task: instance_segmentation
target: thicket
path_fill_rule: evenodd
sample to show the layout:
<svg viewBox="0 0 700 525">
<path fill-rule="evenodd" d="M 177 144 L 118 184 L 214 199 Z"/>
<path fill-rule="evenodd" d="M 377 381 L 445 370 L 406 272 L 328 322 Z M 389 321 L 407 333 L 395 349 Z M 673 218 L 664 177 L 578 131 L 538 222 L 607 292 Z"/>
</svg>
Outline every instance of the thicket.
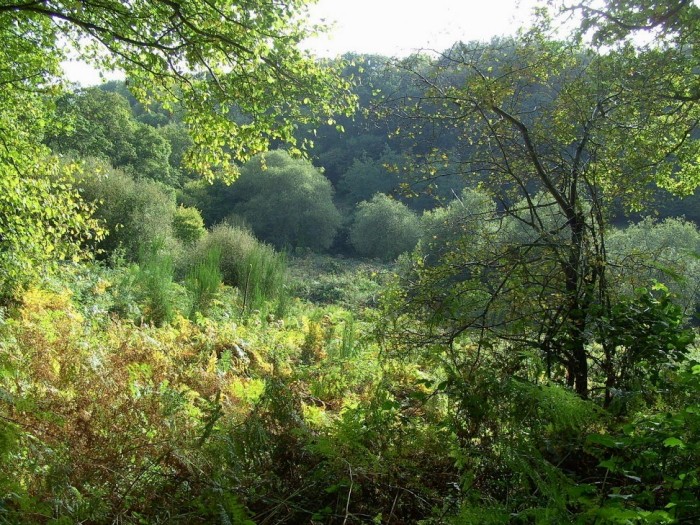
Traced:
<svg viewBox="0 0 700 525">
<path fill-rule="evenodd" d="M 358 254 L 364 257 L 376 258 L 387 261 L 393 260 L 401 254 L 413 249 L 421 236 L 420 221 L 416 214 L 405 205 L 383 194 L 376 194 L 371 200 L 362 202 L 358 204 L 349 232 L 350 242 Z"/>
<path fill-rule="evenodd" d="M 243 301 L 243 309 L 261 309 L 265 303 L 277 301 L 279 305 L 283 305 L 285 298 L 286 272 L 286 260 L 284 254 L 278 252 L 272 247 L 257 240 L 249 230 L 225 224 L 220 224 L 214 228 L 198 242 L 182 260 L 180 274 L 185 275 L 195 271 L 201 273 L 206 268 L 213 267 L 214 259 L 222 282 L 239 290 Z"/>
<path fill-rule="evenodd" d="M 244 220 L 252 229 L 257 237 L 281 249 L 309 249 L 317 251 L 327 250 L 332 244 L 341 221 L 341 217 L 333 201 L 333 188 L 321 171 L 306 160 L 292 158 L 286 151 L 276 150 L 253 158 L 241 167 L 240 176 L 230 185 L 219 182 L 211 186 L 191 185 L 186 189 L 186 199 L 203 210 L 206 221 L 211 225 L 221 222 L 233 215 Z"/>
<path fill-rule="evenodd" d="M 108 232 L 96 247 L 106 256 L 120 252 L 128 259 L 134 261 L 141 251 L 158 242 L 164 242 L 170 251 L 176 251 L 173 223 L 176 212 L 176 204 L 175 195 L 173 191 L 153 181 L 145 179 L 138 180 L 118 169 L 113 168 L 107 163 L 97 160 L 88 160 L 83 163 L 82 173 L 76 183 L 83 199 L 95 207 L 94 217 L 99 220 Z"/>
<path fill-rule="evenodd" d="M 284 522 L 365 520 L 440 523 L 581 522 L 626 520 L 672 522 L 692 521 L 697 506 L 699 420 L 696 393 L 700 369 L 679 309 L 656 291 L 639 298 L 637 306 L 620 304 L 616 345 L 628 346 L 630 333 L 641 353 L 629 358 L 626 389 L 620 390 L 608 410 L 545 378 L 546 363 L 535 353 L 514 345 L 481 346 L 467 335 L 450 346 L 408 347 L 383 314 L 294 302 L 284 317 L 271 317 L 258 312 L 242 313 L 237 302 L 217 306 L 217 314 L 189 319 L 178 314 L 160 328 L 114 317 L 109 307 L 121 293 L 117 269 L 70 266 L 61 279 L 28 291 L 17 309 L 4 315 L 1 329 L 2 471 L 15 473 L 1 480 L 0 520 L 10 523 L 40 523 L 48 520 L 141 523 Z M 679 351 L 678 359 L 668 360 L 668 345 L 673 339 Z M 396 308 L 389 295 L 382 308 Z"/>
</svg>

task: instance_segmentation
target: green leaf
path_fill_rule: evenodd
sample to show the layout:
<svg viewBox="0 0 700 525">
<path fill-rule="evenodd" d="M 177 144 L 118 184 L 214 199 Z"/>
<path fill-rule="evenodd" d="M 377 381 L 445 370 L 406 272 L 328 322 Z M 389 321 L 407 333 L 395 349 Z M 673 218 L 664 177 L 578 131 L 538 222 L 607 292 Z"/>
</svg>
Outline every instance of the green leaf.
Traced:
<svg viewBox="0 0 700 525">
<path fill-rule="evenodd" d="M 618 447 L 619 443 L 614 439 L 611 436 L 599 434 L 594 434 L 587 436 L 586 440 L 588 443 L 600 445 L 610 448 L 614 448 Z"/>
<path fill-rule="evenodd" d="M 686 445 L 679 439 L 675 437 L 669 437 L 663 441 L 663 445 L 670 448 L 685 448 Z"/>
</svg>

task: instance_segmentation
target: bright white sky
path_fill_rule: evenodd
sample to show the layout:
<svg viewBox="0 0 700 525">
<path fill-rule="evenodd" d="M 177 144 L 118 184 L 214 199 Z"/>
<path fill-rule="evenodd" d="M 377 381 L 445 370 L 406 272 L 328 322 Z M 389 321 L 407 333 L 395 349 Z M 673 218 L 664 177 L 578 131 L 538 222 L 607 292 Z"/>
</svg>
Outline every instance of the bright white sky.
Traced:
<svg viewBox="0 0 700 525">
<path fill-rule="evenodd" d="M 312 18 L 335 23 L 328 35 L 309 43 L 309 48 L 320 56 L 334 56 L 350 51 L 361 53 L 375 53 L 391 56 L 408 54 L 419 49 L 432 49 L 443 51 L 457 41 L 490 40 L 492 36 L 513 35 L 528 19 L 536 0 L 320 0 L 311 9 Z"/>
<path fill-rule="evenodd" d="M 487 40 L 494 36 L 514 34 L 527 20 L 537 0 L 318 0 L 317 4 L 311 7 L 310 13 L 314 21 L 323 21 L 333 24 L 328 34 L 306 44 L 311 51 L 319 56 L 332 57 L 348 52 L 384 54 L 388 56 L 405 55 L 420 49 L 445 50 L 456 41 Z M 101 83 L 102 79 L 96 71 L 84 64 L 69 63 L 64 66 L 69 80 L 87 86 Z M 105 76 L 109 78 L 120 78 L 119 74 Z"/>
</svg>

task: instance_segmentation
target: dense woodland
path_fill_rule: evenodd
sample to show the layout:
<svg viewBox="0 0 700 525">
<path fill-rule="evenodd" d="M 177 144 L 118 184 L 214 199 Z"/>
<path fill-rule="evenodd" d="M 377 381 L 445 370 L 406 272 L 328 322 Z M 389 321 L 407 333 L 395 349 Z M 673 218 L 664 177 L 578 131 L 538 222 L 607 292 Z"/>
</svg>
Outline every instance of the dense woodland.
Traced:
<svg viewBox="0 0 700 525">
<path fill-rule="evenodd" d="M 700 6 L 689 0 L 625 0 L 544 3 L 536 22 L 513 37 L 455 44 L 449 49 L 402 58 L 350 54 L 333 60 L 316 60 L 297 46 L 315 28 L 304 21 L 305 0 L 278 2 L 223 0 L 136 1 L 5 0 L 0 10 L 0 524 L 199 523 L 244 524 L 552 524 L 700 523 L 700 351 L 695 341 L 700 300 Z M 60 65 L 69 42 L 84 61 L 124 71 L 127 79 L 86 88 L 63 81 Z"/>
</svg>

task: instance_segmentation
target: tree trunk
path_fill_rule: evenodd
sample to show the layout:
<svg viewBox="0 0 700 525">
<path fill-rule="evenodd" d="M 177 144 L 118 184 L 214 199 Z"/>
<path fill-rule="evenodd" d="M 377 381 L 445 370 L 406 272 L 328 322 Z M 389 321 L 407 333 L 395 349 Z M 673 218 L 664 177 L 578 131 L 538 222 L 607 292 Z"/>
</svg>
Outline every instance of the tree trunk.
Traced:
<svg viewBox="0 0 700 525">
<path fill-rule="evenodd" d="M 569 376 L 569 384 L 581 398 L 586 399 L 588 395 L 588 367 L 585 332 L 587 316 L 587 310 L 590 306 L 591 296 L 588 289 L 591 285 L 586 282 L 584 256 L 585 219 L 580 212 L 568 213 L 571 232 L 568 261 L 564 269 L 566 280 L 566 292 L 569 304 L 568 313 L 568 340 L 569 364 L 567 372 Z"/>
</svg>

